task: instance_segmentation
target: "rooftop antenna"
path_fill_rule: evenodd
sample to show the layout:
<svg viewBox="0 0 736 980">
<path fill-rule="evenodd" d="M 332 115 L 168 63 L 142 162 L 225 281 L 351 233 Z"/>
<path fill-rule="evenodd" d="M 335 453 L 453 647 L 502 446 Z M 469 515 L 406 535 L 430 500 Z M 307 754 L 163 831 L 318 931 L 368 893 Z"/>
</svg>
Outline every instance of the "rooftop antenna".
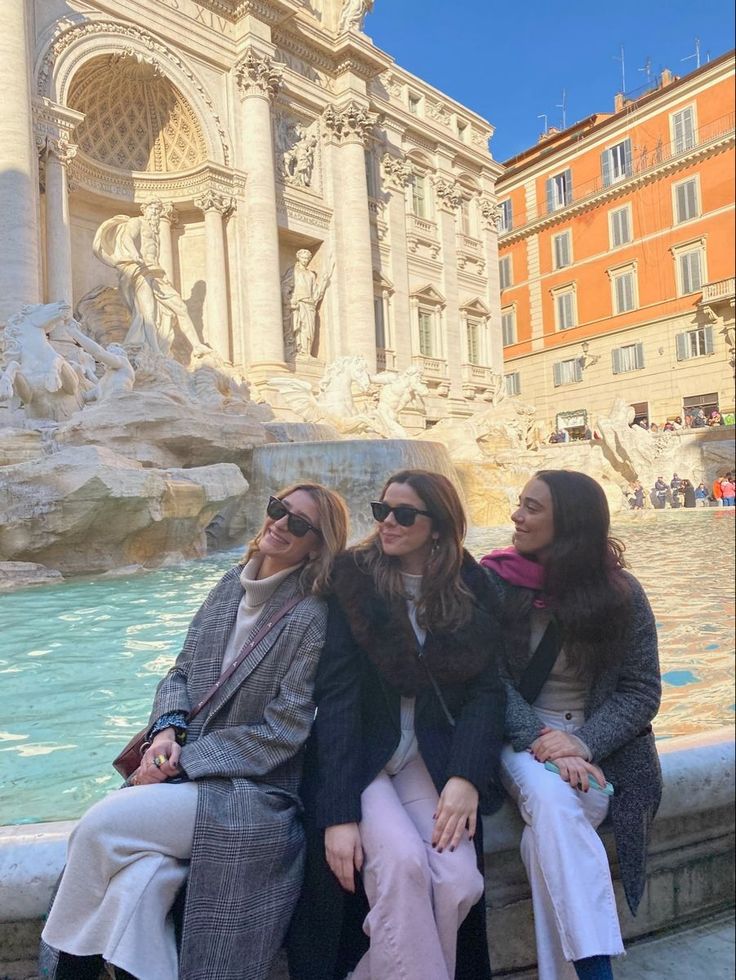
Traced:
<svg viewBox="0 0 736 980">
<path fill-rule="evenodd" d="M 648 56 L 645 63 L 643 67 L 636 69 L 640 72 L 644 72 L 646 79 L 646 83 L 648 86 L 651 82 L 651 78 L 652 72 L 651 73 L 652 64 L 651 57 Z"/>
<path fill-rule="evenodd" d="M 693 59 L 693 57 L 696 61 L 696 69 L 700 68 L 700 39 L 696 37 L 695 40 L 695 52 L 681 59 L 682 62 Z"/>
<path fill-rule="evenodd" d="M 625 94 L 626 90 L 625 67 L 624 47 L 622 43 L 620 46 L 620 55 L 616 56 L 613 56 L 613 59 L 619 61 L 621 64 L 621 68 L 622 86 L 621 91 Z"/>
<path fill-rule="evenodd" d="M 566 91 L 564 88 L 562 91 L 562 100 L 560 104 L 556 104 L 555 108 L 560 108 L 562 111 L 562 130 L 566 129 Z"/>
<path fill-rule="evenodd" d="M 547 114 L 538 114 L 537 118 L 545 120 L 544 121 L 544 134 L 546 134 L 548 130 L 548 119 Z"/>
</svg>

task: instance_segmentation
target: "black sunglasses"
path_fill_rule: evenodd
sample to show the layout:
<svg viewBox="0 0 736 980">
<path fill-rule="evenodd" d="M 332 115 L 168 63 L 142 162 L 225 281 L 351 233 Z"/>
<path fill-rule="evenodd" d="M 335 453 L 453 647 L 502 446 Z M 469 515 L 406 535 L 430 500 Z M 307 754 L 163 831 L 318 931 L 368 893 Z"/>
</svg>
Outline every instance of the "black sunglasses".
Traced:
<svg viewBox="0 0 736 980">
<path fill-rule="evenodd" d="M 278 498 L 270 496 L 266 510 L 267 516 L 274 521 L 278 521 L 287 516 L 287 528 L 289 532 L 296 537 L 304 537 L 310 530 L 316 535 L 321 537 L 321 531 L 304 518 L 294 514 L 287 508 L 283 501 Z"/>
<path fill-rule="evenodd" d="M 430 518 L 434 517 L 430 512 L 418 509 L 410 505 L 402 504 L 393 507 L 383 502 L 371 502 L 371 506 L 373 517 L 377 522 L 382 523 L 388 518 L 389 514 L 393 513 L 395 519 L 398 524 L 403 527 L 409 527 L 414 524 L 417 516 L 422 515 Z"/>
</svg>

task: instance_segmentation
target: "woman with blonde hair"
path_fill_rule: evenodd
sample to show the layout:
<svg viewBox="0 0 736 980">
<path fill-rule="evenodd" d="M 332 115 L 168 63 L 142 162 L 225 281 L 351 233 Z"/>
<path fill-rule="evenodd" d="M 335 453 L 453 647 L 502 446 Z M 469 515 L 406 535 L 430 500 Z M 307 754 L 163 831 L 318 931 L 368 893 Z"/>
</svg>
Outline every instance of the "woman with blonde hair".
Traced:
<svg viewBox="0 0 736 980">
<path fill-rule="evenodd" d="M 150 720 L 149 745 L 127 787 L 106 797 L 87 812 L 70 838 L 67 866 L 43 933 L 43 941 L 58 952 L 44 972 L 60 980 L 97 980 L 104 961 L 114 966 L 118 977 L 160 980 L 265 980 L 281 944 L 300 889 L 304 848 L 298 795 L 303 747 L 314 717 L 313 682 L 325 635 L 326 607 L 320 596 L 329 584 L 333 557 L 345 547 L 348 521 L 343 499 L 321 485 L 306 483 L 288 487 L 269 499 L 264 524 L 240 564 L 225 574 L 192 620 L 181 654 L 157 688 Z M 186 882 L 180 951 L 176 942 L 171 910 L 178 893 Z M 189 723 L 189 714 L 220 679 L 223 685 Z"/>
<path fill-rule="evenodd" d="M 332 875 L 309 874 L 296 922 L 301 937 L 292 935 L 290 962 L 292 978 L 329 980 L 354 967 L 353 980 L 381 980 L 399 976 L 408 980 L 454 980 L 457 958 L 466 963 L 467 949 L 458 949 L 458 928 L 482 898 L 484 886 L 473 841 L 479 828 L 478 806 L 487 811 L 500 803 L 494 785 L 501 745 L 505 699 L 495 662 L 497 632 L 477 601 L 485 580 L 482 570 L 464 549 L 465 517 L 457 491 L 444 475 L 420 470 L 404 470 L 390 476 L 372 508 L 376 531 L 336 561 L 325 648 L 318 672 L 316 698 L 318 707 L 312 746 L 316 751 L 315 784 L 305 800 L 309 817 L 324 836 L 324 852 Z M 341 899 L 354 893 L 359 875 L 370 907 L 362 927 L 370 946 L 355 966 L 361 951 L 353 946 L 341 960 Z M 490 974 L 482 913 L 476 919 L 474 965 L 457 969 L 459 976 L 481 978 Z"/>
</svg>

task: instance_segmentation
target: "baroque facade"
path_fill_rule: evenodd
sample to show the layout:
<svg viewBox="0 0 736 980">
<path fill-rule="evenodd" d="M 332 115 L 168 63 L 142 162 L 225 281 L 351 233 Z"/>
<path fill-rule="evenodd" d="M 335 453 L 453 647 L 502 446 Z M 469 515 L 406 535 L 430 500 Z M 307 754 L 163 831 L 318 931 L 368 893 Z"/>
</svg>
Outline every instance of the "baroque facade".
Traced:
<svg viewBox="0 0 736 980">
<path fill-rule="evenodd" d="M 581 436 L 619 395 L 633 407 L 636 417 L 660 424 L 696 408 L 734 413 L 734 59 L 732 51 L 680 79 L 666 71 L 643 92 L 617 96 L 613 112 L 596 114 L 564 130 L 545 133 L 536 145 L 508 161 L 498 185 L 501 306 L 507 389 L 534 403 L 541 426 Z"/>
<path fill-rule="evenodd" d="M 178 321 L 192 323 L 200 340 L 245 373 L 267 399 L 279 397 L 268 381 L 280 375 L 316 381 L 339 356 L 363 355 L 370 372 L 418 368 L 429 393 L 415 429 L 447 415 L 466 416 L 496 393 L 502 372 L 495 183 L 502 170 L 488 150 L 492 126 L 397 66 L 360 29 L 367 5 L 348 0 L 88 0 L 4 0 L 0 68 L 3 86 L 0 202 L 7 225 L 0 249 L 0 323 L 24 303 L 65 301 L 100 322 L 114 315 L 122 262 L 138 261 L 137 253 L 121 251 L 118 215 L 140 221 L 141 210 L 155 199 L 155 228 L 143 231 L 160 284 L 183 299 Z M 110 229 L 107 244 L 98 242 L 101 226 Z"/>
</svg>

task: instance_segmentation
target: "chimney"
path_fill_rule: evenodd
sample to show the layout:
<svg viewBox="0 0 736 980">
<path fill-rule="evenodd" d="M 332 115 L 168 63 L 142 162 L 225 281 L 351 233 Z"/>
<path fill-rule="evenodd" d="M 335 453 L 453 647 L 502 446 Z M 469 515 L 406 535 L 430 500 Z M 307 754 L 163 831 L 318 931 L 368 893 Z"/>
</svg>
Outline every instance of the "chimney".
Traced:
<svg viewBox="0 0 736 980">
<path fill-rule="evenodd" d="M 663 88 L 671 84 L 675 79 L 672 73 L 669 69 L 665 68 L 661 71 L 660 80 L 660 88 Z"/>
<path fill-rule="evenodd" d="M 614 100 L 614 113 L 617 113 L 623 110 L 626 102 L 626 98 L 624 93 L 620 92 L 615 95 Z"/>
</svg>

